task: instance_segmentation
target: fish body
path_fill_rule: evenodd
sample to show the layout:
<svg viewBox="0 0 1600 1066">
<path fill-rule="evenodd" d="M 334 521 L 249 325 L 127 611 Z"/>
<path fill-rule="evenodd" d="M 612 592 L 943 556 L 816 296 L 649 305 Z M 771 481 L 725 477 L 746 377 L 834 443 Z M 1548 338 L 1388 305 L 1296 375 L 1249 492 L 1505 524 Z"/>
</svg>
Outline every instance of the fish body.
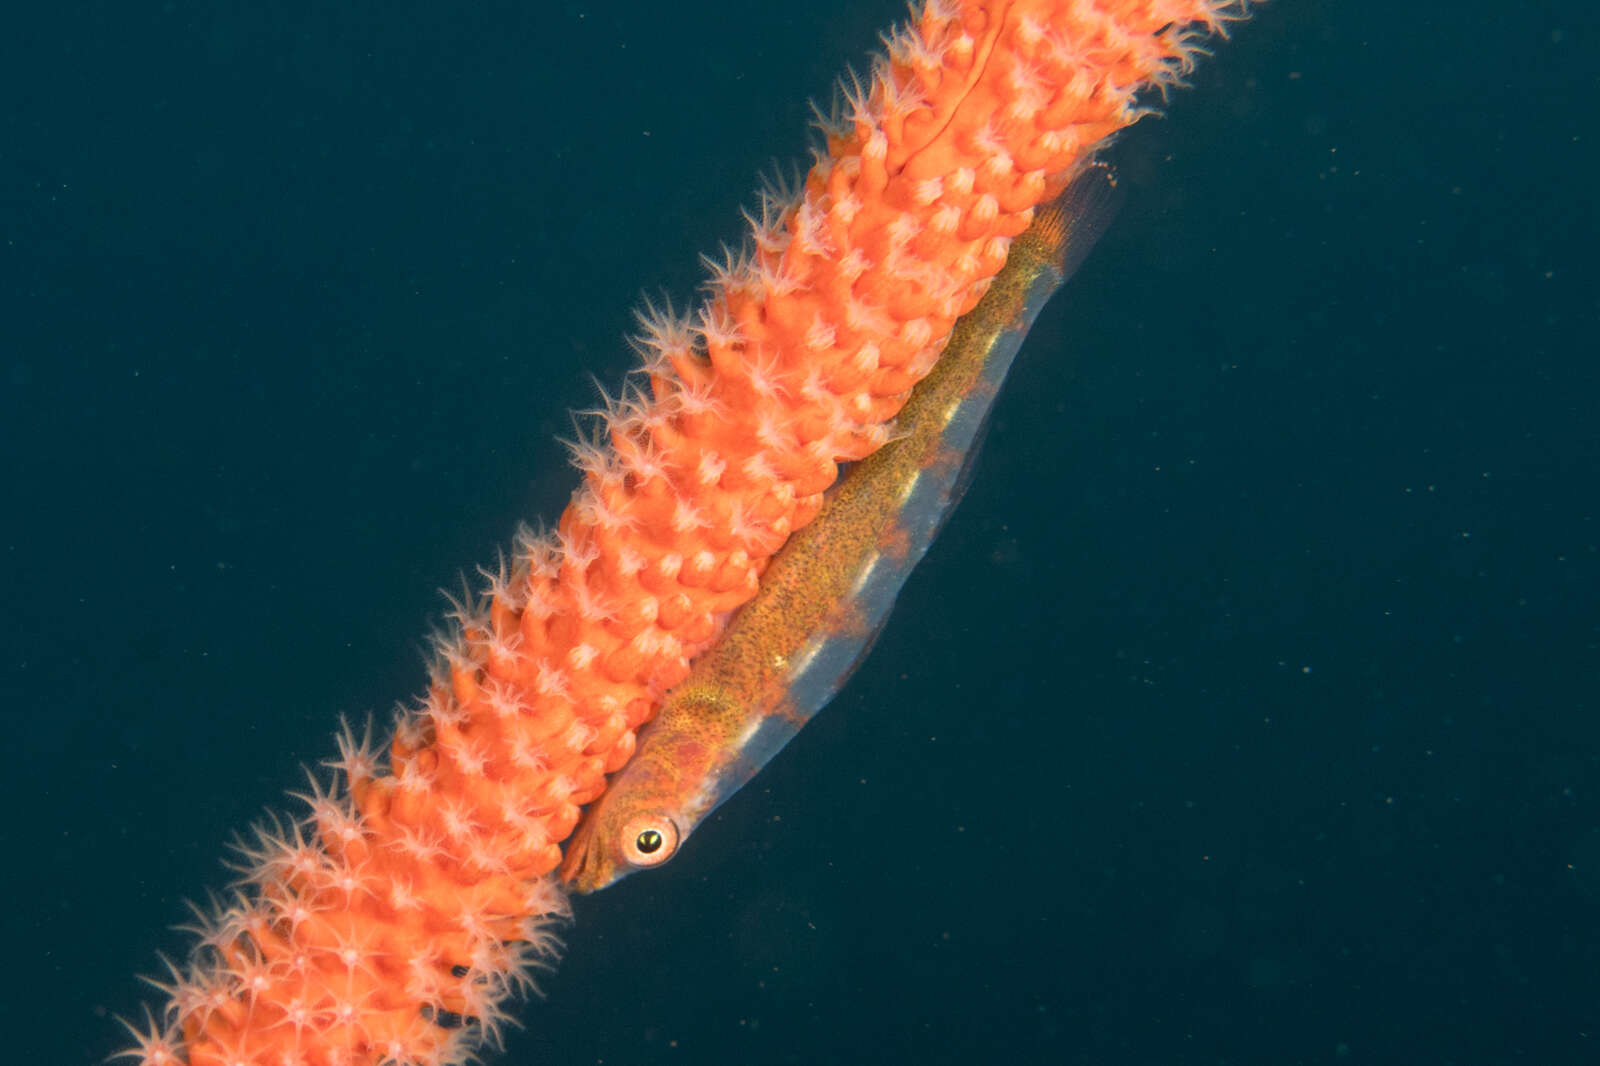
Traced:
<svg viewBox="0 0 1600 1066">
<path fill-rule="evenodd" d="M 793 535 L 764 572 L 758 595 L 737 612 L 719 642 L 697 659 L 688 678 L 669 693 L 655 719 L 641 732 L 635 756 L 586 811 L 564 856 L 561 874 L 579 892 L 593 892 L 635 871 L 664 863 L 706 817 L 753 777 L 834 695 L 870 648 L 904 583 L 959 497 L 997 393 L 1035 317 L 1093 246 L 1114 213 L 1115 184 L 1107 168 L 1095 164 L 1079 173 L 1014 242 L 1005 265 L 979 303 L 957 322 L 947 347 L 896 418 L 893 441 L 854 466 L 829 495 L 815 519 Z"/>
</svg>

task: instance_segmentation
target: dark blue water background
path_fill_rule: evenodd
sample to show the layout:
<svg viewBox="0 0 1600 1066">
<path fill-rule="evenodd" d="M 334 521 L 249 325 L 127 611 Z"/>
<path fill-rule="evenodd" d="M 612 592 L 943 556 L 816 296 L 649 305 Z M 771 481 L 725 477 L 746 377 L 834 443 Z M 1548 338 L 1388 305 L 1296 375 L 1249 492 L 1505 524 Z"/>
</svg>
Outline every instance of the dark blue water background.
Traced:
<svg viewBox="0 0 1600 1066">
<path fill-rule="evenodd" d="M 670 866 L 579 905 L 566 957 L 501 1063 L 1582 1063 L 1600 1054 L 1600 546 L 1596 360 L 1596 13 L 1585 3 L 1411 5 L 1279 0 L 1219 49 L 1168 113 L 1125 137 L 1114 155 L 1130 191 L 1122 217 L 1023 350 L 968 497 L 912 582 L 873 657 L 840 699 Z M 0 444 L 4 450 L 4 819 L 0 826 L 10 1063 L 95 1064 L 117 1044 L 109 1014 L 132 1011 L 186 898 L 223 883 L 223 843 L 328 753 L 339 714 L 381 714 L 420 688 L 422 639 L 458 573 L 492 558 L 519 519 L 554 516 L 575 480 L 553 438 L 631 363 L 621 339 L 640 291 L 692 295 L 699 253 L 734 239 L 758 169 L 803 154 L 807 106 L 900 10 L 898 3 L 134 3 L 120 0 L 13 11 L 0 46 Z"/>
</svg>

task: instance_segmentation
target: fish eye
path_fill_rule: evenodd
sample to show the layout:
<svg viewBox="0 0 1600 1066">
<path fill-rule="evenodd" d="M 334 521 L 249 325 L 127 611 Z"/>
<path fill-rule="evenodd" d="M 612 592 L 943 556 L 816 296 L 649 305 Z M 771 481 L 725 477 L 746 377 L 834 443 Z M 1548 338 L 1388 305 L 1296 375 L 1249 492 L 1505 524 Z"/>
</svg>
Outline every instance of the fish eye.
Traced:
<svg viewBox="0 0 1600 1066">
<path fill-rule="evenodd" d="M 638 868 L 646 868 L 660 865 L 672 857 L 680 841 L 680 833 L 671 818 L 660 814 L 648 814 L 631 819 L 623 828 L 621 839 L 623 855 L 629 864 Z"/>
</svg>

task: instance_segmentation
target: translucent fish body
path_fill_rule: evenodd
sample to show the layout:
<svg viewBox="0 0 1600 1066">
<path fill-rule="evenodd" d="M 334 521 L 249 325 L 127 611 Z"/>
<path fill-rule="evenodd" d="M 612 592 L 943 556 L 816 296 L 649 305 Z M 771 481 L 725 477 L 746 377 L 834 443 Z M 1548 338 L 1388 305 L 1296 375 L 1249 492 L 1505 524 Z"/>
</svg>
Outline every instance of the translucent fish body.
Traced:
<svg viewBox="0 0 1600 1066">
<path fill-rule="evenodd" d="M 689 677 L 669 694 L 655 719 L 641 732 L 637 753 L 586 812 L 565 854 L 561 873 L 577 891 L 595 891 L 634 871 L 664 862 L 703 819 L 754 776 L 841 687 L 883 626 L 900 589 L 957 500 L 988 413 L 1017 351 L 1040 309 L 1085 256 L 1113 214 L 1113 188 L 1108 169 L 1097 166 L 1080 173 L 1013 244 L 1005 266 L 977 306 L 960 319 L 943 354 L 898 415 L 893 441 L 854 467 L 839 483 L 815 519 L 792 536 L 761 577 L 759 593 L 734 616 L 721 640 L 697 660 Z"/>
</svg>

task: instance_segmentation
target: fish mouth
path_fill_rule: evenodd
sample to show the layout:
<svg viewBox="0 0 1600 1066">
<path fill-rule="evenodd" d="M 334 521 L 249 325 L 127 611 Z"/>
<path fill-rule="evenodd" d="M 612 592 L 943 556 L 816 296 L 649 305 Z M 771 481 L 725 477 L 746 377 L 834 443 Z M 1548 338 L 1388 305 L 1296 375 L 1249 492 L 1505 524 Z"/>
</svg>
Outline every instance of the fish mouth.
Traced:
<svg viewBox="0 0 1600 1066">
<path fill-rule="evenodd" d="M 589 894 L 605 887 L 616 877 L 606 877 L 604 858 L 595 844 L 594 836 L 597 808 L 591 808 L 585 815 L 576 831 L 569 839 L 557 872 L 559 878 L 578 894 Z"/>
</svg>

